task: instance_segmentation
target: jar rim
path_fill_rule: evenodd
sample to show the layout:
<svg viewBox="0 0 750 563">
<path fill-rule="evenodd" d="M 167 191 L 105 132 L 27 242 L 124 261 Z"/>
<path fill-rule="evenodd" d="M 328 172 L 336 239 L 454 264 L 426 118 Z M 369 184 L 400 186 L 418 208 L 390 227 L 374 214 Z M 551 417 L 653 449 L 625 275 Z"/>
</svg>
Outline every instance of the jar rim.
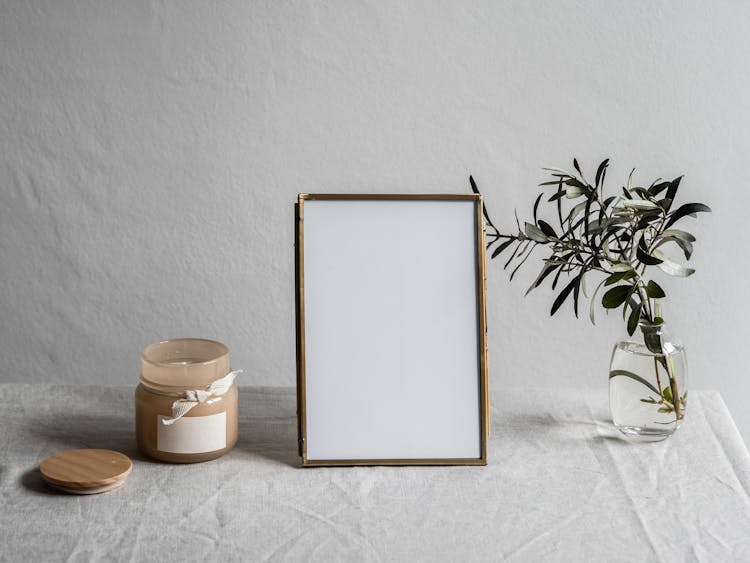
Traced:
<svg viewBox="0 0 750 563">
<path fill-rule="evenodd" d="M 190 365 L 204 365 L 216 362 L 221 358 L 229 353 L 227 346 L 222 343 L 212 339 L 196 338 L 178 338 L 174 339 L 168 339 L 152 343 L 146 346 L 143 350 L 141 356 L 143 361 L 156 366 L 173 366 L 174 362 L 156 359 L 151 355 L 152 353 L 168 344 L 172 344 L 194 342 L 201 342 L 214 345 L 218 348 L 217 353 L 211 357 L 201 361 L 192 361 Z"/>
<path fill-rule="evenodd" d="M 214 381 L 226 375 L 231 371 L 228 346 L 214 340 L 198 338 L 178 338 L 156 342 L 145 347 L 141 355 L 142 362 L 140 378 L 141 382 L 152 388 L 173 390 L 180 389 L 199 389 L 206 388 Z"/>
</svg>

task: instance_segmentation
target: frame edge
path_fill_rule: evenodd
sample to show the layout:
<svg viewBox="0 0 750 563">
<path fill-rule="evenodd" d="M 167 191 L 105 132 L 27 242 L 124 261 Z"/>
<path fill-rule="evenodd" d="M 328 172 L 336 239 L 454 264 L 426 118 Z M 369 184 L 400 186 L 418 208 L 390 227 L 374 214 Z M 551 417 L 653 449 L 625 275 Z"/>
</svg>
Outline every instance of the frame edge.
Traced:
<svg viewBox="0 0 750 563">
<path fill-rule="evenodd" d="M 490 426 L 489 414 L 488 347 L 486 309 L 486 264 L 485 231 L 482 196 L 478 194 L 341 194 L 299 193 L 295 207 L 295 273 L 296 353 L 298 452 L 303 467 L 383 466 L 486 466 L 488 462 L 487 446 Z M 476 458 L 415 458 L 393 459 L 308 459 L 306 439 L 305 337 L 304 322 L 304 204 L 305 200 L 402 200 L 475 201 L 476 227 L 475 231 L 476 251 L 478 330 L 480 425 L 480 456 Z"/>
</svg>

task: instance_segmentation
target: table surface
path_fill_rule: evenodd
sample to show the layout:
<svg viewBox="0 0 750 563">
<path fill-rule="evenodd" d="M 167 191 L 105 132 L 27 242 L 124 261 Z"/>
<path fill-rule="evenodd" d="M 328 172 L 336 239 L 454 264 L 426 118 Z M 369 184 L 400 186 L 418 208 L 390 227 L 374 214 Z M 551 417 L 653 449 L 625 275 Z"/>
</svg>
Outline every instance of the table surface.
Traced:
<svg viewBox="0 0 750 563">
<path fill-rule="evenodd" d="M 488 467 L 406 467 L 300 468 L 296 450 L 295 398 L 293 389 L 243 388 L 240 394 L 240 438 L 236 448 L 222 459 L 195 465 L 166 465 L 144 459 L 134 447 L 132 389 L 118 388 L 4 384 L 0 386 L 0 495 L 0 559 L 10 561 L 172 560 L 429 561 L 458 560 L 559 561 L 750 561 L 750 456 L 718 392 L 692 392 L 685 424 L 672 438 L 657 444 L 632 444 L 621 440 L 609 422 L 606 391 L 547 390 L 499 391 L 492 396 L 492 422 Z M 56 493 L 42 482 L 37 465 L 50 454 L 71 448 L 106 448 L 118 450 L 133 458 L 134 470 L 123 488 L 102 495 L 74 496 Z"/>
</svg>

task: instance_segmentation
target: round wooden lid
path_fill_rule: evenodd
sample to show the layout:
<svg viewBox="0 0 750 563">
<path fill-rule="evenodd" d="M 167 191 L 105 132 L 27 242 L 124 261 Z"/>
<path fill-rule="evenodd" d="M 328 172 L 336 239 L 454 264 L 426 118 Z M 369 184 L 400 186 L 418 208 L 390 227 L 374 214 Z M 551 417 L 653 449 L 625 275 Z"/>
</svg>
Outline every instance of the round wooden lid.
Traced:
<svg viewBox="0 0 750 563">
<path fill-rule="evenodd" d="M 81 449 L 61 452 L 47 458 L 40 465 L 40 472 L 47 482 L 68 492 L 79 492 L 84 495 L 90 489 L 112 490 L 112 485 L 120 485 L 132 470 L 132 461 L 126 456 L 116 451 L 97 449 Z"/>
</svg>

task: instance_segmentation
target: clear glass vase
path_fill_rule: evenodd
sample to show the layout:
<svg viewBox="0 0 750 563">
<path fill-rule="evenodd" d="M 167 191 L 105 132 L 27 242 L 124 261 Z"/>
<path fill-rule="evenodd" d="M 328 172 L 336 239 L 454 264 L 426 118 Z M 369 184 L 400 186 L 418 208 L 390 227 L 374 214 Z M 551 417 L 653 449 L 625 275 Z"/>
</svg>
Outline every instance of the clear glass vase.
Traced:
<svg viewBox="0 0 750 563">
<path fill-rule="evenodd" d="M 687 404 L 687 361 L 684 346 L 671 335 L 665 325 L 642 322 L 632 339 L 617 341 L 612 354 L 609 379 L 610 408 L 614 425 L 624 434 L 634 441 L 658 441 L 667 438 L 679 427 L 684 417 Z"/>
</svg>

